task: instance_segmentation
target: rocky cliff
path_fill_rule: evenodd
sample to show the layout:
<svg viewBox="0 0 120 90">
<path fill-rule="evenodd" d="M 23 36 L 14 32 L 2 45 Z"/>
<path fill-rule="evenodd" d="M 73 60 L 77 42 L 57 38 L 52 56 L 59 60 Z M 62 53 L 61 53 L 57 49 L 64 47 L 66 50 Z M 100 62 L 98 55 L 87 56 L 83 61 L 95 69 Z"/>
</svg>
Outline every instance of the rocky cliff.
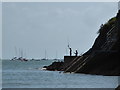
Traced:
<svg viewBox="0 0 120 90">
<path fill-rule="evenodd" d="M 65 66 L 63 64 L 61 65 L 65 67 L 61 69 L 65 72 L 81 73 L 90 74 L 107 75 L 120 75 L 120 67 L 119 63 L 120 53 L 120 11 L 119 11 L 116 16 L 117 17 L 112 18 L 106 23 L 100 27 L 99 32 L 98 30 L 99 35 L 96 39 L 94 44 L 91 49 L 90 49 L 85 53 L 81 56 L 76 58 L 69 63 L 67 63 L 69 64 Z M 58 66 L 58 68 L 61 67 L 61 66 Z M 57 63 L 55 66 L 57 67 Z M 48 68 L 47 68 L 48 70 L 50 69 Z"/>
</svg>

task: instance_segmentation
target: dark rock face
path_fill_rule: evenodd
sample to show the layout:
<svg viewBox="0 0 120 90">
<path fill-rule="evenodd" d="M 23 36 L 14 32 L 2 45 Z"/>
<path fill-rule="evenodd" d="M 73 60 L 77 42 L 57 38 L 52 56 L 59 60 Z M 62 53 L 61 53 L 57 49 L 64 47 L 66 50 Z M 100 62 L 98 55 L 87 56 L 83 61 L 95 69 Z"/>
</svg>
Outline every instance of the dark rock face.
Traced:
<svg viewBox="0 0 120 90">
<path fill-rule="evenodd" d="M 90 50 L 89 50 L 80 57 L 79 57 L 74 60 L 73 59 L 71 64 L 70 62 L 71 65 L 67 65 L 62 62 L 63 63 L 60 63 L 56 62 L 51 65 L 46 67 L 49 70 L 64 70 L 62 71 L 67 72 L 82 73 L 89 74 L 106 75 L 115 75 L 119 76 L 120 74 L 120 64 L 119 66 L 120 58 L 120 11 L 119 11 L 116 17 L 113 18 L 109 20 L 106 24 L 102 25 L 102 26 L 99 31 L 99 35 L 96 39 L 94 44 Z"/>
<path fill-rule="evenodd" d="M 88 55 L 92 55 L 90 54 L 94 53 L 93 57 L 89 58 L 89 61 L 83 66 L 85 67 L 83 67 L 76 72 L 79 73 L 87 73 L 92 74 L 109 75 L 120 75 L 120 67 L 119 63 L 120 59 L 119 61 L 120 55 L 120 10 L 115 18 L 114 19 L 116 20 L 111 21 L 112 19 L 109 20 L 107 26 L 107 28 L 105 24 L 101 29 L 101 32 L 95 42 L 92 48 L 91 49 L 91 53 Z M 88 52 L 90 52 L 89 50 Z"/>
<path fill-rule="evenodd" d="M 118 75 L 116 76 L 120 75 L 120 67 L 119 63 L 120 53 L 120 26 L 119 28 L 120 22 L 120 10 L 116 17 L 109 20 L 107 24 L 106 24 L 102 27 L 100 29 L 100 33 L 91 49 L 82 56 L 87 55 L 88 55 L 88 58 L 85 60 L 84 61 L 85 64 L 83 65 L 82 63 L 83 66 L 74 72 L 78 73 L 95 74 L 104 75 Z"/>
<path fill-rule="evenodd" d="M 61 71 L 63 68 L 64 63 L 62 62 L 53 62 L 52 64 L 48 66 L 46 66 L 42 67 L 48 69 L 46 70 L 55 71 Z"/>
<path fill-rule="evenodd" d="M 83 67 L 79 70 L 76 72 L 79 73 L 93 74 L 100 75 L 109 75 L 114 76 L 112 75 L 117 76 L 119 76 L 120 74 L 120 69 L 118 55 L 117 53 L 107 53 L 109 52 L 105 53 L 105 51 L 103 54 L 103 51 L 101 55 L 101 53 L 97 53 L 94 57 L 90 59 L 90 61 L 85 64 L 84 67 Z"/>
<path fill-rule="evenodd" d="M 120 90 L 120 85 L 115 89 L 116 90 Z"/>
</svg>

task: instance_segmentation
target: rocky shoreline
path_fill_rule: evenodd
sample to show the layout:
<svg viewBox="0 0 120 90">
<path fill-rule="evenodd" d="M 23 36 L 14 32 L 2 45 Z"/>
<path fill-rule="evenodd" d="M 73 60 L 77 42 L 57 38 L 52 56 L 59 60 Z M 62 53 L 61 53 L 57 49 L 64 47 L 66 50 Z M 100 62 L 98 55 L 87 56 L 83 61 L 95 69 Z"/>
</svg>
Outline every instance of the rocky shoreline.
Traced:
<svg viewBox="0 0 120 90">
<path fill-rule="evenodd" d="M 62 62 L 54 62 L 50 65 L 49 66 L 45 66 L 42 68 L 46 68 L 46 70 L 53 71 L 61 71 L 63 69 L 64 63 L 65 62 L 60 61 Z"/>
<path fill-rule="evenodd" d="M 114 76 L 120 76 L 120 64 L 119 66 L 120 58 L 120 9 L 119 11 L 116 16 L 116 17 L 110 19 L 106 24 L 102 25 L 98 32 L 99 34 L 99 35 L 96 39 L 92 47 L 85 53 L 81 56 L 79 56 L 73 59 L 74 58 L 70 57 L 66 59 L 64 57 L 64 62 L 54 62 L 50 65 L 49 66 L 45 66 L 43 67 L 47 69 L 45 70 L 59 71 L 63 71 L 65 73 L 67 72 L 72 73 L 76 73 L 93 74 L 97 75 Z M 116 90 L 120 90 L 120 85 L 115 89 Z"/>
<path fill-rule="evenodd" d="M 81 56 L 79 56 L 73 59 L 70 55 L 69 58 L 65 59 L 64 57 L 64 62 L 54 62 L 50 65 L 48 66 L 44 66 L 47 70 L 58 71 L 64 71 L 65 73 L 67 72 L 90 74 L 102 75 L 113 76 L 120 76 L 120 67 L 119 63 L 120 53 L 120 20 L 120 9 L 119 11 L 116 16 L 116 17 L 111 18 L 108 22 L 101 26 L 98 32 L 99 34 L 94 43 L 92 47 L 85 53 Z"/>
</svg>

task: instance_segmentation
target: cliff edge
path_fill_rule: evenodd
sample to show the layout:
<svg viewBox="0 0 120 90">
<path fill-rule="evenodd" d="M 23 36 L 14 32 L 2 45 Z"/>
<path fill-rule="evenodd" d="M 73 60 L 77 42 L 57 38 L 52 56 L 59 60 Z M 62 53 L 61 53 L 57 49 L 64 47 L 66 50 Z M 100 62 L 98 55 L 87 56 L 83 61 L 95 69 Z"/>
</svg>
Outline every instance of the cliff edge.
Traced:
<svg viewBox="0 0 120 90">
<path fill-rule="evenodd" d="M 99 34 L 94 43 L 91 49 L 90 49 L 85 53 L 81 56 L 79 56 L 73 59 L 70 63 L 66 64 L 65 65 L 62 61 L 62 64 L 59 63 L 59 65 L 55 64 L 54 63 L 54 67 L 57 67 L 57 68 L 60 72 L 61 70 L 65 72 L 79 73 L 91 74 L 102 75 L 110 75 L 115 76 L 115 75 L 119 76 L 120 74 L 120 67 L 119 63 L 120 53 L 120 9 L 119 11 L 116 16 L 116 17 L 111 18 L 108 22 L 103 25 L 103 23 L 101 26 L 98 32 L 98 34 Z M 45 66 L 47 70 L 49 70 L 49 66 Z M 50 70 L 52 70 L 52 66 L 50 64 Z M 53 69 L 56 70 L 55 68 Z M 61 64 L 62 66 L 60 66 Z"/>
</svg>

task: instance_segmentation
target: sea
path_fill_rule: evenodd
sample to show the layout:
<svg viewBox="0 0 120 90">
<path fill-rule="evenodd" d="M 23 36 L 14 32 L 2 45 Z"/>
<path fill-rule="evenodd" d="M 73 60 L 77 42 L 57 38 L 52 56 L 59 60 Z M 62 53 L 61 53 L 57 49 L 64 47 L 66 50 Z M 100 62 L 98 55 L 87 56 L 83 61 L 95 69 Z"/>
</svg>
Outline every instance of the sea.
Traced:
<svg viewBox="0 0 120 90">
<path fill-rule="evenodd" d="M 53 60 L 46 60 L 34 61 L 36 60 L 28 61 L 16 61 L 6 60 L 2 60 L 2 88 L 116 88 L 118 85 L 118 76 L 107 76 L 95 75 L 81 74 L 65 73 L 57 71 L 51 71 L 43 70 L 42 67 L 47 65 L 51 65 L 50 64 L 55 61 Z"/>
</svg>

